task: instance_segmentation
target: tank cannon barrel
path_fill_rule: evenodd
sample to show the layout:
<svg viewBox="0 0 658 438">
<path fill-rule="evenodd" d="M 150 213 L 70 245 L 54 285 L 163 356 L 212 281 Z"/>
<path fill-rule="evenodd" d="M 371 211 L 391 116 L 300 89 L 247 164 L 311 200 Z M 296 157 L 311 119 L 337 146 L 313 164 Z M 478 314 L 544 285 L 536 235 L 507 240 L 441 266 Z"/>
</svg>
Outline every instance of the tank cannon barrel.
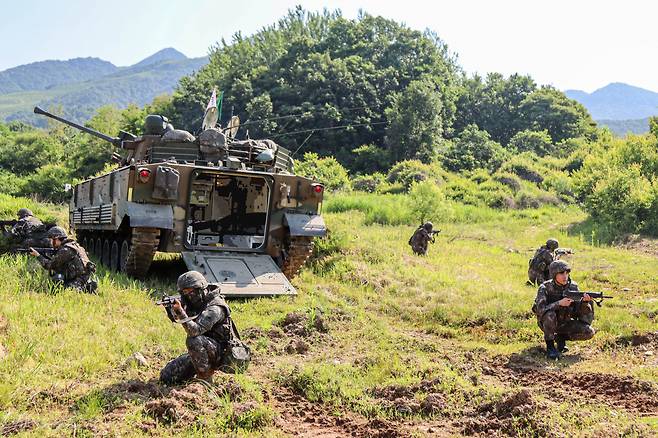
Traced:
<svg viewBox="0 0 658 438">
<path fill-rule="evenodd" d="M 91 135 L 111 143 L 117 147 L 121 147 L 122 143 L 122 139 L 116 137 L 112 137 L 92 129 L 68 120 L 50 113 L 44 110 L 37 106 L 34 107 L 34 113 L 46 116 L 53 119 L 66 124 Z"/>
</svg>

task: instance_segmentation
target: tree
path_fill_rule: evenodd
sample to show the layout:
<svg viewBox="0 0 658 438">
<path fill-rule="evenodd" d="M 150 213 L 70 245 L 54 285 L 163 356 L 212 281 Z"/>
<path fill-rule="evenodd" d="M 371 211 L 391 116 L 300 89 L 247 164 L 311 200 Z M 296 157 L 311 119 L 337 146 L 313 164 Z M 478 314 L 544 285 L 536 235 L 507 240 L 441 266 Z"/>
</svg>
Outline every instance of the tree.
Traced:
<svg viewBox="0 0 658 438">
<path fill-rule="evenodd" d="M 544 87 L 527 96 L 521 104 L 519 110 L 526 129 L 537 131 L 547 131 L 551 137 L 554 144 L 570 138 L 581 137 L 594 137 L 596 125 L 584 106 L 574 100 L 567 98 L 562 92 L 550 87 Z"/>
<path fill-rule="evenodd" d="M 430 79 L 425 79 L 412 82 L 404 91 L 394 96 L 392 106 L 386 110 L 386 116 L 389 121 L 386 140 L 388 148 L 394 161 L 398 161 L 410 159 L 418 159 L 424 162 L 430 161 L 435 155 L 436 146 L 441 142 L 443 130 L 442 105 L 440 94 L 436 91 L 436 86 Z"/>
<path fill-rule="evenodd" d="M 480 130 L 476 125 L 469 125 L 463 131 L 458 139 L 451 143 L 443 155 L 443 164 L 448 170 L 459 171 L 472 170 L 483 168 L 493 172 L 499 168 L 504 158 L 506 153 L 500 144 L 492 140 L 489 134 L 485 131 Z"/>
<path fill-rule="evenodd" d="M 520 152 L 527 152 L 525 151 L 533 152 L 539 156 L 544 156 L 552 153 L 554 149 L 551 138 L 546 130 L 540 132 L 528 130 L 524 130 L 519 132 L 513 136 L 509 143 L 510 148 Z"/>
</svg>

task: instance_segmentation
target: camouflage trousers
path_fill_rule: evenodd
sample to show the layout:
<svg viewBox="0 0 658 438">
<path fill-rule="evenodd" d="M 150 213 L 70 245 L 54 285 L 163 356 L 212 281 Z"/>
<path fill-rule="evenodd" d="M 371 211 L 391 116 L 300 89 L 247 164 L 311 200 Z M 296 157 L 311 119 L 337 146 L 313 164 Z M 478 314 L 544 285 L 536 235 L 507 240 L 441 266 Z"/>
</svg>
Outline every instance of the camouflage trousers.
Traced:
<svg viewBox="0 0 658 438">
<path fill-rule="evenodd" d="M 67 280 L 62 280 L 61 278 L 57 278 L 57 276 L 53 276 L 53 281 L 62 285 L 63 287 L 76 289 L 82 292 L 92 293 L 93 294 L 97 292 L 97 281 L 91 274 L 85 274 L 80 276 L 73 279 Z"/>
<path fill-rule="evenodd" d="M 549 280 L 547 272 L 543 271 L 533 268 L 529 268 L 528 270 L 528 274 L 529 282 L 534 284 L 538 284 L 539 285 L 548 280 Z"/>
<path fill-rule="evenodd" d="M 412 245 L 412 249 L 415 254 L 420 255 L 426 255 L 427 253 L 428 248 L 428 244 L 417 243 Z"/>
<path fill-rule="evenodd" d="M 591 326 L 594 316 L 592 304 L 583 304 L 577 313 L 571 312 L 567 309 L 557 311 L 553 310 L 545 312 L 538 320 L 538 324 L 544 333 L 544 340 L 551 341 L 555 340 L 556 336 L 560 336 L 568 340 L 577 341 L 590 339 L 594 336 L 595 331 Z"/>
<path fill-rule="evenodd" d="M 170 384 L 176 384 L 184 382 L 191 379 L 197 374 L 204 375 L 217 369 L 220 361 L 222 348 L 219 342 L 212 338 L 201 335 L 200 336 L 188 337 L 186 341 L 188 352 L 170 361 L 160 372 L 160 379 L 163 383 Z"/>
</svg>

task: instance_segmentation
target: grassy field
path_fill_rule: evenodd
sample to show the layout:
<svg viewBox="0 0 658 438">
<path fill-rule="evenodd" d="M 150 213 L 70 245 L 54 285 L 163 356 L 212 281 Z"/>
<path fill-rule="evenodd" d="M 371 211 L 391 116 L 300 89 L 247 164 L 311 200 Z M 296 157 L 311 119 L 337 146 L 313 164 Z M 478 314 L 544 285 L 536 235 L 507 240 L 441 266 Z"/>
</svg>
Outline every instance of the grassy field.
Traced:
<svg viewBox="0 0 658 438">
<path fill-rule="evenodd" d="M 24 257 L 0 257 L 0 404 L 0 435 L 18 433 L 27 436 L 210 436 L 220 434 L 276 436 L 448 436 L 471 435 L 532 436 L 650 436 L 658 434 L 658 312 L 656 256 L 637 250 L 592 245 L 593 238 L 572 232 L 586 216 L 576 208 L 499 212 L 454 205 L 444 219 L 433 221 L 442 231 L 426 258 L 413 256 L 406 241 L 416 226 L 406 211 L 409 201 L 403 196 L 347 195 L 330 198 L 324 208 L 330 236 L 318 243 L 314 259 L 293 282 L 300 293 L 296 297 L 243 300 L 230 302 L 237 325 L 255 353 L 247 374 L 236 376 L 218 375 L 213 386 L 198 382 L 171 389 L 157 383 L 159 368 L 184 350 L 184 330 L 170 323 L 154 301 L 157 291 L 171 290 L 177 275 L 185 270 L 179 259 L 161 255 L 150 279 L 142 283 L 102 270 L 99 296 L 52 290 L 38 264 Z M 544 360 L 541 334 L 530 310 L 536 289 L 525 285 L 528 257 L 547 237 L 557 237 L 563 247 L 575 248 L 576 254 L 568 258 L 581 289 L 604 291 L 616 297 L 595 310 L 597 335 L 592 341 L 574 344 L 560 363 Z M 38 205 L 40 213 L 64 219 L 63 208 Z M 17 201 L 1 198 L 0 211 L 11 212 Z M 148 363 L 140 365 L 128 358 L 139 351 Z"/>
</svg>

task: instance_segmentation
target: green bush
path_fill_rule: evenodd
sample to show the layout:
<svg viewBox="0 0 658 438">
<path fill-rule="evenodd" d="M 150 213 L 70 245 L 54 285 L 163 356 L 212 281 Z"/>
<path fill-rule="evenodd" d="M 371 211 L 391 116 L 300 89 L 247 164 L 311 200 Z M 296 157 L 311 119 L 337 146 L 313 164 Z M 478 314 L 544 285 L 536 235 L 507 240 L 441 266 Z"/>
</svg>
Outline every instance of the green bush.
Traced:
<svg viewBox="0 0 658 438">
<path fill-rule="evenodd" d="M 355 172 L 370 174 L 378 172 L 386 172 L 391 165 L 391 159 L 389 150 L 373 145 L 364 145 L 352 150 L 351 162 L 349 167 Z"/>
<path fill-rule="evenodd" d="M 517 175 L 521 179 L 535 183 L 540 183 L 543 181 L 544 177 L 537 164 L 539 157 L 533 153 L 526 152 L 518 155 L 516 155 L 507 161 L 501 166 L 500 171 Z"/>
<path fill-rule="evenodd" d="M 521 182 L 518 176 L 512 173 L 506 172 L 501 172 L 494 175 L 493 178 L 496 181 L 510 188 L 514 193 L 518 192 L 521 188 Z"/>
<path fill-rule="evenodd" d="M 27 196 L 33 195 L 41 199 L 48 200 L 54 202 L 64 202 L 70 198 L 70 192 L 65 191 L 65 184 L 75 184 L 76 182 L 71 177 L 69 170 L 60 164 L 49 164 L 39 168 L 34 174 L 28 177 L 22 189 L 22 195 Z"/>
<path fill-rule="evenodd" d="M 363 175 L 355 177 L 352 181 L 352 186 L 354 190 L 372 193 L 378 192 L 379 190 L 386 181 L 385 175 L 378 173 L 374 173 L 369 175 Z"/>
<path fill-rule="evenodd" d="M 308 152 L 304 154 L 303 159 L 295 164 L 295 170 L 296 174 L 318 181 L 325 185 L 326 189 L 330 191 L 344 190 L 351 191 L 351 183 L 348 177 L 347 171 L 334 157 L 328 157 L 322 158 L 316 153 Z"/>
<path fill-rule="evenodd" d="M 392 184 L 400 184 L 407 189 L 411 187 L 413 183 L 416 183 L 431 179 L 438 183 L 442 183 L 443 179 L 433 165 L 423 163 L 418 160 L 407 160 L 396 163 L 390 170 L 386 178 L 386 181 Z"/>
<path fill-rule="evenodd" d="M 411 202 L 411 213 L 413 217 L 418 218 L 418 222 L 422 223 L 428 220 L 445 222 L 451 219 L 453 215 L 451 206 L 447 203 L 444 195 L 440 188 L 433 182 L 425 181 L 418 183 L 414 183 L 411 188 L 409 194 Z"/>
</svg>

